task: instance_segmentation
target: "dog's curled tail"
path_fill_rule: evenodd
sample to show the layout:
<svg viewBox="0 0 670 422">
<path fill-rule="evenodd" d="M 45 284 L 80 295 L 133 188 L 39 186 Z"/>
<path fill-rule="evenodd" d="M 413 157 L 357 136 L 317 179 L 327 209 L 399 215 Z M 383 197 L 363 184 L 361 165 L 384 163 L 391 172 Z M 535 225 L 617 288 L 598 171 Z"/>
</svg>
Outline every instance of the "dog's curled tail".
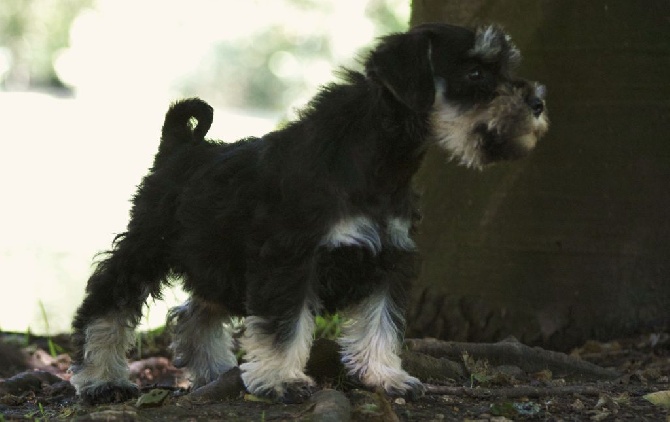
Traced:
<svg viewBox="0 0 670 422">
<path fill-rule="evenodd" d="M 195 144 L 203 141 L 205 136 L 210 128 L 213 121 L 213 108 L 204 101 L 198 98 L 188 98 L 174 103 L 167 111 L 162 129 L 161 143 L 159 149 L 159 154 L 163 155 L 170 152 L 174 148 L 186 144 Z"/>
</svg>

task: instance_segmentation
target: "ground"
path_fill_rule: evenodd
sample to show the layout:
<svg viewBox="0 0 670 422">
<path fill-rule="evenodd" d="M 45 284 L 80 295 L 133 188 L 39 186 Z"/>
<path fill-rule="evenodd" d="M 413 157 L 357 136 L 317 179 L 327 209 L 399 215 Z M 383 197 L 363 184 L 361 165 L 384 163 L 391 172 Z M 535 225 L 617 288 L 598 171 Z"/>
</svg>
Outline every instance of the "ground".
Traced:
<svg viewBox="0 0 670 422">
<path fill-rule="evenodd" d="M 450 420 L 487 421 L 523 420 L 578 421 L 586 420 L 603 421 L 627 420 L 670 421 L 670 335 L 657 333 L 605 343 L 590 342 L 566 355 L 524 346 L 513 339 L 491 344 L 450 343 L 429 339 L 409 339 L 403 354 L 406 369 L 423 380 L 429 389 L 425 397 L 413 402 L 362 389 L 344 376 L 337 362 L 337 351 L 334 342 L 322 339 L 316 342 L 308 369 L 317 379 L 322 389 L 310 401 L 300 404 L 273 403 L 245 393 L 235 370 L 197 391 L 189 393 L 184 373 L 172 366 L 166 349 L 167 339 L 162 335 L 144 334 L 141 345 L 131 358 L 131 376 L 142 386 L 143 396 L 125 403 L 100 406 L 88 406 L 78 401 L 69 382 L 66 370 L 70 363 L 67 335 L 48 339 L 0 332 L 0 420 L 32 419 L 37 420 L 75 419 L 79 421 L 196 421 L 227 420 L 253 421 L 308 420 L 335 421 L 345 420 L 412 421 Z"/>
</svg>

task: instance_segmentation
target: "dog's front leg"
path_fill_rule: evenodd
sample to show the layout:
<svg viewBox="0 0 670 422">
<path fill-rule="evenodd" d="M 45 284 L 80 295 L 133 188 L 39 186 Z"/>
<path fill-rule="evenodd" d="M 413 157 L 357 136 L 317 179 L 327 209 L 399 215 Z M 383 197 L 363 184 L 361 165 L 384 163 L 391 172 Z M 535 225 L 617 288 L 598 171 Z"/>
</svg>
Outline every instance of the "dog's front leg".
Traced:
<svg viewBox="0 0 670 422">
<path fill-rule="evenodd" d="M 351 308 L 345 313 L 347 321 L 342 330 L 343 335 L 339 342 L 343 349 L 341 359 L 352 375 L 356 376 L 367 386 L 375 388 L 382 387 L 388 394 L 396 396 L 405 396 L 411 399 L 417 399 L 424 394 L 425 388 L 417 378 L 411 376 L 402 369 L 399 354 L 402 343 L 405 324 L 403 312 L 391 292 L 388 286 L 381 288 L 364 300 Z"/>
</svg>

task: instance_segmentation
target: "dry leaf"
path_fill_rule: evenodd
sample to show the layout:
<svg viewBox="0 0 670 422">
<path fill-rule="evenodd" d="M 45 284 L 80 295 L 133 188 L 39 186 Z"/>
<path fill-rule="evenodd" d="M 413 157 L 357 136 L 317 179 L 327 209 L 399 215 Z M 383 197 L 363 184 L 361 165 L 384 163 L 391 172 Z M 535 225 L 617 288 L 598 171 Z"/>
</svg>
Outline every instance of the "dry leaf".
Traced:
<svg viewBox="0 0 670 422">
<path fill-rule="evenodd" d="M 643 398 L 652 403 L 653 404 L 667 408 L 670 408 L 670 390 L 663 390 L 665 391 L 660 391 L 644 395 Z"/>
<path fill-rule="evenodd" d="M 168 390 L 160 389 L 153 389 L 139 397 L 136 403 L 136 407 L 154 407 L 161 406 L 170 393 Z"/>
</svg>

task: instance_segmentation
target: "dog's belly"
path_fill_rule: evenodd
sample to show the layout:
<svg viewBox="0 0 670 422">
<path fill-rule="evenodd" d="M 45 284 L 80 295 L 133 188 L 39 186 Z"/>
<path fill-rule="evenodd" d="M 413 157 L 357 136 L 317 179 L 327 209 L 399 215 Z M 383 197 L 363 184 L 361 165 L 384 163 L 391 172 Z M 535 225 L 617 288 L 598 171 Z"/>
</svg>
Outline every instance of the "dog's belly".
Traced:
<svg viewBox="0 0 670 422">
<path fill-rule="evenodd" d="M 374 254 L 367 249 L 357 246 L 344 246 L 330 250 L 322 249 L 318 252 L 316 262 L 317 273 L 316 280 L 317 293 L 322 305 L 326 311 L 330 313 L 345 309 L 360 302 L 381 288 L 386 288 L 408 290 L 410 284 L 416 273 L 416 253 L 391 247 Z"/>
<path fill-rule="evenodd" d="M 375 285 L 379 283 L 377 263 L 379 258 L 366 248 L 357 246 L 345 246 L 330 250 L 322 249 L 317 253 L 316 280 L 317 294 L 327 312 L 333 313 L 359 301 L 368 296 L 373 292 Z"/>
<path fill-rule="evenodd" d="M 293 275 L 304 280 L 294 280 L 290 285 L 310 285 L 324 309 L 332 313 L 358 303 L 379 289 L 390 284 L 392 288 L 408 289 L 415 272 L 415 246 L 408 233 L 409 222 L 395 218 L 389 219 L 384 229 L 362 217 L 343 221 L 335 225 L 319 245 L 314 245 L 312 251 L 297 258 L 298 251 L 291 251 L 274 246 L 283 251 L 279 258 L 268 259 L 258 248 L 248 248 L 251 243 L 244 235 L 254 231 L 249 226 L 250 220 L 245 219 L 235 220 L 235 224 L 221 221 L 203 225 L 205 229 L 189 233 L 192 239 L 188 246 L 179 248 L 188 252 L 182 258 L 185 288 L 202 299 L 222 305 L 232 314 L 246 316 L 248 295 L 266 296 L 264 292 L 269 291 L 277 294 L 286 289 L 292 289 L 286 283 L 271 276 L 294 261 L 297 265 Z M 304 273 L 299 269 L 301 264 L 312 261 L 311 271 Z M 248 292 L 250 272 L 254 281 Z M 267 247 L 270 243 L 260 242 Z"/>
</svg>

